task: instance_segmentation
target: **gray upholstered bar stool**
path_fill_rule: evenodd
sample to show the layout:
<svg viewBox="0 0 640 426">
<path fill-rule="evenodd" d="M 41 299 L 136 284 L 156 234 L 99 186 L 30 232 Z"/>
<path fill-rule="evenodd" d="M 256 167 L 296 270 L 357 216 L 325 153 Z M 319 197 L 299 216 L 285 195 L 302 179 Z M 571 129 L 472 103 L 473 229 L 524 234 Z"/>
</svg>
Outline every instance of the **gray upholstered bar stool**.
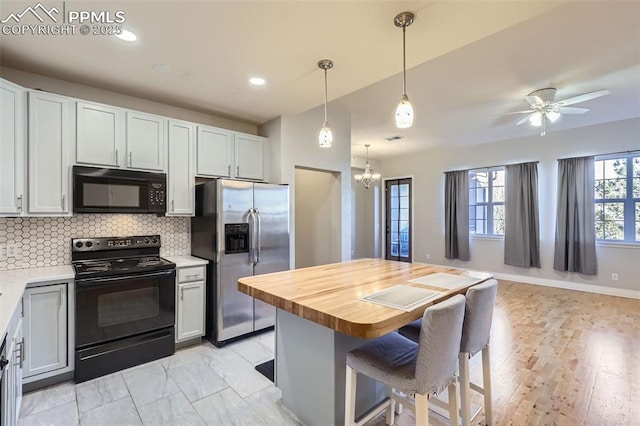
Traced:
<svg viewBox="0 0 640 426">
<path fill-rule="evenodd" d="M 452 424 L 457 424 L 458 415 L 457 398 L 457 363 L 464 316 L 465 297 L 458 295 L 428 308 L 424 311 L 418 344 L 396 333 L 391 333 L 369 342 L 347 354 L 346 364 L 345 425 L 363 424 L 386 408 L 388 426 L 394 423 L 396 400 L 414 411 L 417 425 L 428 425 L 428 405 L 430 396 L 447 388 L 451 396 L 449 407 Z M 356 424 L 354 420 L 355 414 L 356 382 L 358 371 L 386 385 L 389 400 L 379 406 Z M 414 399 L 399 394 L 395 391 L 416 395 Z"/>
<path fill-rule="evenodd" d="M 498 282 L 492 279 L 468 289 L 466 293 L 466 302 L 465 315 L 460 348 L 459 362 L 461 408 L 462 426 L 471 424 L 470 399 L 470 389 L 483 394 L 484 398 L 485 422 L 488 426 L 492 424 L 492 402 L 489 342 L 492 319 L 497 293 Z M 482 387 L 469 381 L 469 359 L 482 350 L 483 383 Z M 398 330 L 400 334 L 414 341 L 418 340 L 420 329 L 420 319 Z"/>
</svg>

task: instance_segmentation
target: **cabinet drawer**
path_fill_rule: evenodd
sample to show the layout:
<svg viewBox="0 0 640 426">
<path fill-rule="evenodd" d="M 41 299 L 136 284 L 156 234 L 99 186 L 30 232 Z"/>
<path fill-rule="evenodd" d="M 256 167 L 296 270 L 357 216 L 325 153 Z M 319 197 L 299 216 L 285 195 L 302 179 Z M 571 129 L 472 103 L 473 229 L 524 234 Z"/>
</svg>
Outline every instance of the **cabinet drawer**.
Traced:
<svg viewBox="0 0 640 426">
<path fill-rule="evenodd" d="M 187 267 L 178 269 L 178 283 L 198 281 L 203 281 L 205 276 L 205 270 L 204 266 L 199 266 L 195 267 Z"/>
</svg>

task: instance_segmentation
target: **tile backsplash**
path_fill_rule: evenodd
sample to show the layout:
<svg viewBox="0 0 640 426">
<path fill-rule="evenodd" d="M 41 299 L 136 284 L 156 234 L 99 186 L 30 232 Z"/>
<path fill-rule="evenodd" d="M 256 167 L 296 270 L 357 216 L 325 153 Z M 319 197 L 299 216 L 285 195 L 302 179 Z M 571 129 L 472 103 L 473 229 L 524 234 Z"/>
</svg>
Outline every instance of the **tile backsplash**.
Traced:
<svg viewBox="0 0 640 426">
<path fill-rule="evenodd" d="M 0 245 L 15 244 L 17 248 L 16 256 L 0 260 L 0 270 L 6 270 L 71 264 L 71 238 L 109 237 L 160 234 L 162 243 L 161 256 L 190 254 L 190 218 L 172 217 L 159 217 L 149 214 L 76 214 L 72 217 L 54 217 L 0 218 Z"/>
</svg>

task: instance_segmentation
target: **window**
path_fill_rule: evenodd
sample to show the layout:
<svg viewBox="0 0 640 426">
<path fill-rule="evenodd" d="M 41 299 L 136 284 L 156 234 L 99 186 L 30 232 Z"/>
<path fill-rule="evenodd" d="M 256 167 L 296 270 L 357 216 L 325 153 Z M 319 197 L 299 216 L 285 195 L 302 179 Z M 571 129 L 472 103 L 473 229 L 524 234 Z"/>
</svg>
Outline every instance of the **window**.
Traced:
<svg viewBox="0 0 640 426">
<path fill-rule="evenodd" d="M 595 158 L 595 222 L 596 238 L 600 240 L 615 241 L 640 242 L 640 151 L 623 155 L 600 156 Z"/>
<path fill-rule="evenodd" d="M 411 178 L 388 180 L 385 183 L 386 199 L 386 249 L 385 258 L 389 260 L 394 260 L 412 262 L 411 243 Z"/>
<path fill-rule="evenodd" d="M 505 223 L 504 203 L 505 191 L 505 172 L 503 167 L 469 171 L 469 218 L 470 222 L 469 226 L 470 234 L 481 235 L 504 235 Z"/>
</svg>

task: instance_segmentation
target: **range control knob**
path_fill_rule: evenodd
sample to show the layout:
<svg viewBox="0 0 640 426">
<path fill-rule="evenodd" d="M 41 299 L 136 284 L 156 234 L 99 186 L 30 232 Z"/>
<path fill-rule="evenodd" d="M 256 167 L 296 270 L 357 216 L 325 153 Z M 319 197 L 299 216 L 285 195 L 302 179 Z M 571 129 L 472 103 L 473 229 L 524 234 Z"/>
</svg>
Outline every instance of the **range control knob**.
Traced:
<svg viewBox="0 0 640 426">
<path fill-rule="evenodd" d="M 149 238 L 145 238 L 144 240 L 144 244 L 148 244 L 150 243 L 150 239 Z"/>
<path fill-rule="evenodd" d="M 82 241 L 77 241 L 75 244 L 76 247 L 78 248 L 82 248 L 84 244 Z"/>
<path fill-rule="evenodd" d="M 158 239 L 154 237 L 155 238 L 151 238 L 153 239 L 151 240 L 153 244 L 157 244 L 158 243 Z"/>
<path fill-rule="evenodd" d="M 93 243 L 91 241 L 87 241 L 86 243 L 86 247 L 89 248 L 93 246 Z"/>
</svg>

